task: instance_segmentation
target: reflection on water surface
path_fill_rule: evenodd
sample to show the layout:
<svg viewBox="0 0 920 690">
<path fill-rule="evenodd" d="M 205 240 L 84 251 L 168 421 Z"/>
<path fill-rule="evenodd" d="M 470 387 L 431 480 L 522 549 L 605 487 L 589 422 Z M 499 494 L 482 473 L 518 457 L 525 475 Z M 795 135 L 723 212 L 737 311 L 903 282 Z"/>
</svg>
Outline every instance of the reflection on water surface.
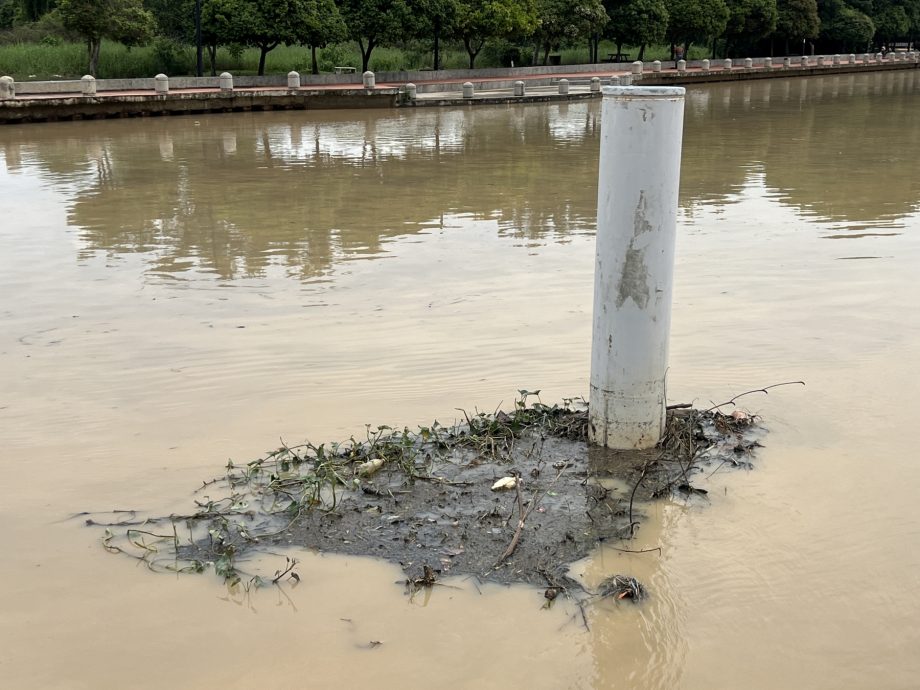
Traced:
<svg viewBox="0 0 920 690">
<path fill-rule="evenodd" d="M 500 231 L 527 241 L 557 240 L 593 230 L 599 104 L 584 102 L 537 108 L 526 107 L 311 114 L 258 114 L 230 117 L 75 124 L 45 128 L 6 128 L 0 136 L 7 173 L 39 172 L 46 183 L 69 188 L 68 223 L 79 230 L 82 257 L 97 252 L 144 252 L 152 276 L 176 276 L 190 270 L 204 270 L 225 279 L 259 276 L 272 266 L 307 281 L 326 275 L 339 260 L 380 255 L 389 239 L 443 226 L 445 215 L 497 220 Z M 870 74 L 719 85 L 689 92 L 681 202 L 689 213 L 702 202 L 710 206 L 733 203 L 745 185 L 758 185 L 800 213 L 833 222 L 836 230 L 869 230 L 900 227 L 900 219 L 916 210 L 920 180 L 907 172 L 920 145 L 920 131 L 914 126 L 917 73 L 908 71 L 891 74 Z"/>
</svg>

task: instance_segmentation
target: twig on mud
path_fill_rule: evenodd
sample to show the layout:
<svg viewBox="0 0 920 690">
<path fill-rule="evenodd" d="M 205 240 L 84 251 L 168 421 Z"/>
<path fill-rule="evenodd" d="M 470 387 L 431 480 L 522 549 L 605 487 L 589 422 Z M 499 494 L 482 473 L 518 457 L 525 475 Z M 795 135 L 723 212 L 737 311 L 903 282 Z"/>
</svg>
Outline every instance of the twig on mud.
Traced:
<svg viewBox="0 0 920 690">
<path fill-rule="evenodd" d="M 677 404 L 666 405 L 666 410 L 687 409 L 692 408 L 693 404 L 691 403 L 681 403 Z"/>
<path fill-rule="evenodd" d="M 560 591 L 569 599 L 575 602 L 580 612 L 585 629 L 590 633 L 590 629 L 584 608 L 584 604 L 582 600 L 572 596 L 567 587 L 551 574 L 542 567 L 538 572 L 542 575 L 552 589 Z M 582 591 L 586 591 L 580 583 L 574 582 Z M 571 581 L 571 578 L 565 578 Z"/>
<path fill-rule="evenodd" d="M 715 474 L 725 465 L 727 461 L 723 459 L 715 469 L 711 473 L 707 475 L 707 479 L 711 478 L 714 474 Z"/>
<path fill-rule="evenodd" d="M 656 547 L 641 549 L 629 549 L 605 545 L 605 548 L 621 552 L 630 553 L 645 553 L 657 551 L 661 555 L 662 551 L 662 547 Z"/>
<path fill-rule="evenodd" d="M 499 566 L 502 562 L 513 554 L 520 540 L 526 520 L 533 510 L 537 508 L 542 500 L 548 493 L 569 466 L 567 461 L 559 470 L 556 476 L 539 496 L 535 491 L 525 512 L 523 505 L 523 500 L 520 489 L 520 478 L 515 485 L 520 517 L 516 530 L 509 545 L 496 562 L 493 567 Z"/>
<path fill-rule="evenodd" d="M 651 463 L 647 460 L 642 466 L 640 475 L 634 486 L 630 496 L 628 512 L 630 538 L 632 538 L 634 534 L 634 526 L 638 523 L 634 522 L 633 513 L 634 498 L 639 486 L 643 480 Z"/>
<path fill-rule="evenodd" d="M 523 500 L 520 488 L 520 478 L 515 485 L 520 518 L 511 541 L 507 548 L 495 563 L 496 568 L 507 558 L 513 554 L 520 540 L 525 523 L 533 506 L 532 502 L 525 512 L 523 505 Z"/>
<path fill-rule="evenodd" d="M 411 478 L 415 480 L 420 480 L 452 486 L 472 486 L 474 482 L 456 481 L 449 480 L 443 477 L 433 476 L 428 476 L 416 474 L 412 474 Z"/>
<path fill-rule="evenodd" d="M 805 385 L 805 381 L 790 381 L 770 385 L 762 388 L 754 389 L 738 394 L 728 401 L 714 405 L 703 412 L 711 412 L 721 407 L 729 405 L 734 405 L 734 402 L 739 398 L 753 393 L 760 392 L 767 394 L 769 389 L 771 389 L 782 386 L 793 385 Z"/>
</svg>

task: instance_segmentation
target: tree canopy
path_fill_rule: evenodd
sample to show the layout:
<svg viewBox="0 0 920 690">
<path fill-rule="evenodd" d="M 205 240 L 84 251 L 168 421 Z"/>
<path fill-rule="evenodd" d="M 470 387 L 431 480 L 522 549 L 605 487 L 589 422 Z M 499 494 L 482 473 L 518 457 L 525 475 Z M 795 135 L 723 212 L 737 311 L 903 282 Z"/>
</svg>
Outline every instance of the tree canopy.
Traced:
<svg viewBox="0 0 920 690">
<path fill-rule="evenodd" d="M 469 56 L 469 67 L 474 68 L 476 58 L 489 39 L 505 38 L 523 34 L 528 35 L 537 27 L 536 8 L 532 0 L 457 0 L 453 35 L 461 40 Z"/>
<path fill-rule="evenodd" d="M 668 9 L 670 19 L 667 31 L 667 36 L 673 44 L 683 44 L 688 48 L 693 42 L 707 42 L 719 36 L 725 31 L 729 17 L 729 9 L 724 0 L 671 0 Z"/>
<path fill-rule="evenodd" d="M 88 54 L 88 74 L 95 76 L 97 70 L 100 46 L 103 39 L 118 41 L 128 46 L 140 45 L 149 40 L 155 32 L 156 24 L 152 14 L 144 8 L 140 0 L 59 0 L 56 10 L 60 15 L 65 28 L 79 35 L 86 41 Z"/>
<path fill-rule="evenodd" d="M 235 58 L 243 46 L 258 49 L 258 74 L 265 74 L 267 55 L 279 45 L 302 46 L 308 49 L 313 73 L 319 73 L 317 49 L 352 41 L 360 51 L 361 71 L 369 69 L 373 52 L 380 47 L 398 47 L 414 66 L 440 68 L 443 43 L 465 50 L 471 69 L 485 50 L 491 63 L 547 63 L 551 51 L 589 45 L 588 60 L 597 61 L 601 38 L 613 40 L 619 54 L 623 45 L 638 49 L 638 58 L 643 60 L 646 47 L 664 42 L 683 47 L 687 55 L 692 45 L 703 45 L 714 56 L 751 56 L 803 50 L 830 52 L 860 52 L 890 46 L 916 45 L 920 39 L 920 0 L 0 0 L 0 32 L 5 32 L 7 42 L 48 40 L 53 44 L 76 35 L 86 42 L 89 74 L 96 74 L 102 40 L 117 41 L 131 47 L 156 39 L 156 55 L 183 55 L 185 47 L 196 42 L 196 6 L 201 8 L 201 43 L 208 50 L 213 75 L 219 46 L 228 47 Z M 334 48 L 324 54 L 325 66 L 332 60 L 346 54 L 342 48 Z"/>
<path fill-rule="evenodd" d="M 357 42 L 362 56 L 362 71 L 367 71 L 372 52 L 377 47 L 398 39 L 404 35 L 405 30 L 413 24 L 411 10 L 404 0 L 338 0 L 338 5 L 346 24 L 349 37 Z"/>
</svg>

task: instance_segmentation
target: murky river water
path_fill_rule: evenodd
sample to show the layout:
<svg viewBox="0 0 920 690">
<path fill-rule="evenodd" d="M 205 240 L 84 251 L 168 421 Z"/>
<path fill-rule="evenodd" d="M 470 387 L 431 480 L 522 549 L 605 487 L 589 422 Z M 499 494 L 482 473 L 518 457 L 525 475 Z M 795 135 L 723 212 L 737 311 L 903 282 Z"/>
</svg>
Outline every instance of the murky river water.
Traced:
<svg viewBox="0 0 920 690">
<path fill-rule="evenodd" d="M 920 472 L 914 430 L 920 378 L 920 175 L 920 72 L 905 72 L 708 87 L 688 93 L 669 386 L 672 400 L 720 401 L 749 388 L 799 378 L 809 385 L 745 399 L 772 429 L 754 471 L 701 477 L 711 501 L 656 505 L 635 546 L 662 546 L 662 555 L 601 552 L 577 569 L 590 585 L 615 572 L 630 572 L 649 584 L 654 596 L 643 606 L 599 607 L 585 630 L 564 605 L 542 612 L 539 592 L 459 583 L 408 603 L 393 566 L 354 558 L 303 556 L 300 587 L 230 597 L 214 577 L 159 577 L 102 551 L 96 534 L 65 518 L 78 511 L 141 508 L 159 512 L 188 509 L 190 490 L 232 458 L 245 461 L 285 440 L 342 438 L 372 423 L 411 424 L 455 418 L 457 407 L 509 405 L 518 388 L 542 388 L 544 401 L 587 393 L 599 113 L 598 103 L 412 112 L 275 113 L 2 128 L 0 132 L 0 468 L 5 479 L 0 509 L 0 686 L 15 688 L 307 687 L 916 688 L 920 671 Z"/>
</svg>

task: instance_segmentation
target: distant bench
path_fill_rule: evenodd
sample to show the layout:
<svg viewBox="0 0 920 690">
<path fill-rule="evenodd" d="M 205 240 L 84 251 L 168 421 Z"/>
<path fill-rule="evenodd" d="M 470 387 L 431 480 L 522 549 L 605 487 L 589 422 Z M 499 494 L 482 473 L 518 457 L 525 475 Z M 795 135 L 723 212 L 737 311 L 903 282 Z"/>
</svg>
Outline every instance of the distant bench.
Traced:
<svg viewBox="0 0 920 690">
<path fill-rule="evenodd" d="M 612 63 L 625 62 L 629 62 L 631 61 L 629 53 L 609 53 L 607 59 L 602 62 Z"/>
<path fill-rule="evenodd" d="M 351 74 L 356 73 L 356 68 L 347 66 L 336 66 L 333 68 L 335 74 Z"/>
</svg>

